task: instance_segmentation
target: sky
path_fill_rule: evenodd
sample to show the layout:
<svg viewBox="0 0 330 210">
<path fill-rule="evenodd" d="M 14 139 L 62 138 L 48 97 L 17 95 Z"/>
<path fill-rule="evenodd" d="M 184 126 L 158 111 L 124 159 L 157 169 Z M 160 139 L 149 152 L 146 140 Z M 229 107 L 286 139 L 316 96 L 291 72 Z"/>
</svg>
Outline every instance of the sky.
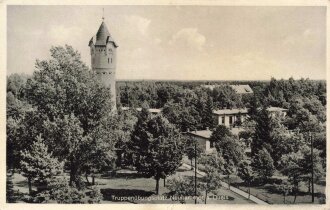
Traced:
<svg viewBox="0 0 330 210">
<path fill-rule="evenodd" d="M 95 35 L 102 21 L 102 8 L 104 8 L 104 14 L 105 22 L 112 36 L 118 45 L 117 52 L 117 64 L 116 77 L 120 80 L 142 79 L 149 80 L 268 80 L 272 77 L 279 79 L 295 78 L 326 79 L 326 7 L 270 6 L 266 7 L 246 6 L 109 6 L 14 6 L 7 6 L 7 74 L 18 73 L 33 74 L 36 59 L 49 59 L 51 46 L 55 46 L 68 44 L 81 53 L 82 60 L 89 66 L 91 61 L 88 44 L 91 37 Z"/>
</svg>

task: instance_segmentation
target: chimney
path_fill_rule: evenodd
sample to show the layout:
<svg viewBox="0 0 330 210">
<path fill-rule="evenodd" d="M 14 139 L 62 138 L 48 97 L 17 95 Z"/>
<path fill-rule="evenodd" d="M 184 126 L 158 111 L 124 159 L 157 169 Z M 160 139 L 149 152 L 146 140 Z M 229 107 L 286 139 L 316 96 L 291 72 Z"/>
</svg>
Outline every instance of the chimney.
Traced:
<svg viewBox="0 0 330 210">
<path fill-rule="evenodd" d="M 206 130 L 209 130 L 209 127 L 206 127 Z"/>
<path fill-rule="evenodd" d="M 187 132 L 190 132 L 190 128 L 187 128 Z"/>
</svg>

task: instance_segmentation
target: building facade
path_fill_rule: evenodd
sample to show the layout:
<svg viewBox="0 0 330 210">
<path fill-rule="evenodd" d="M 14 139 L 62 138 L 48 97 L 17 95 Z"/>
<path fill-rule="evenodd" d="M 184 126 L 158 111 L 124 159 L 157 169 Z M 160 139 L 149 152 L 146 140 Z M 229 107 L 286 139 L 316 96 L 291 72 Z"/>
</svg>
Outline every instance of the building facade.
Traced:
<svg viewBox="0 0 330 210">
<path fill-rule="evenodd" d="M 193 139 L 196 143 L 196 147 L 197 146 L 203 151 L 207 153 L 210 153 L 216 151 L 213 142 L 210 142 L 210 138 L 212 133 L 212 131 L 208 129 L 207 130 L 189 131 L 184 134 L 189 138 Z"/>
<path fill-rule="evenodd" d="M 216 120 L 216 125 L 223 125 L 230 128 L 240 126 L 246 119 L 248 115 L 248 111 L 245 107 L 244 109 L 227 109 L 215 110 L 213 111 L 213 115 Z"/>
<path fill-rule="evenodd" d="M 111 36 L 103 18 L 103 20 L 95 36 L 92 37 L 89 43 L 90 50 L 91 56 L 91 66 L 93 71 L 104 86 L 110 88 L 111 94 L 111 100 L 113 104 L 113 108 L 116 109 L 116 60 L 117 53 L 116 55 L 116 50 L 118 46 Z"/>
</svg>

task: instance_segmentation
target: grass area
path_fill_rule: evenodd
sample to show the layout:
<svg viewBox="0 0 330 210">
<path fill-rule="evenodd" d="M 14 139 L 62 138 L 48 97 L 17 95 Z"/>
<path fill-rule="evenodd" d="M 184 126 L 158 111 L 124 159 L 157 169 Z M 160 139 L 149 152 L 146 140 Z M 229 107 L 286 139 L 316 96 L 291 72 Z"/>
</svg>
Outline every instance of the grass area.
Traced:
<svg viewBox="0 0 330 210">
<path fill-rule="evenodd" d="M 98 183 L 104 196 L 104 201 L 101 203 L 119 202 L 115 200 L 114 201 L 113 196 L 119 197 L 124 196 L 135 196 L 148 197 L 149 200 L 144 200 L 134 201 L 134 203 L 165 204 L 180 203 L 179 201 L 173 201 L 168 199 L 164 200 L 158 200 L 165 198 L 161 196 L 170 191 L 164 186 L 163 178 L 160 181 L 160 188 L 159 197 L 155 196 L 155 191 L 156 181 L 152 178 L 145 178 L 139 177 L 127 170 L 120 170 L 115 177 L 102 177 L 97 179 L 97 183 Z M 218 191 L 218 195 L 223 196 L 212 199 L 212 198 L 207 200 L 207 204 L 243 204 L 252 203 L 252 202 L 235 193 L 234 193 L 229 190 L 221 187 Z M 168 178 L 167 180 L 175 177 L 182 176 L 194 176 L 194 172 L 185 168 L 180 167 L 175 174 Z M 194 203 L 194 200 L 191 199 L 186 201 L 186 203 Z M 197 201 L 200 203 L 203 203 L 202 199 Z M 197 177 L 201 177 L 199 174 Z"/>
<path fill-rule="evenodd" d="M 274 190 L 274 188 L 272 184 L 264 184 L 266 185 L 258 186 L 251 186 L 250 190 L 251 194 L 268 203 L 273 204 L 284 204 L 284 195 Z M 294 203 L 294 198 L 295 196 L 291 194 L 286 196 L 286 204 L 312 204 L 312 197 L 310 193 L 308 191 L 308 187 L 305 185 L 301 185 L 299 189 L 300 191 L 297 195 L 296 200 Z M 325 202 L 325 186 L 316 184 L 314 186 L 315 197 L 314 204 L 321 204 Z M 232 185 L 246 192 L 248 192 L 248 188 L 246 184 L 245 184 L 238 178 L 235 180 L 237 181 L 232 183 Z"/>
<path fill-rule="evenodd" d="M 166 204 L 181 203 L 178 201 L 173 201 L 169 199 L 164 200 L 165 197 L 160 197 L 169 191 L 165 186 L 164 188 L 164 182 L 162 178 L 160 181 L 160 188 L 159 197 L 155 195 L 155 191 L 156 181 L 152 178 L 146 178 L 142 177 L 134 171 L 128 170 L 119 170 L 116 175 L 112 176 L 100 176 L 95 180 L 103 195 L 103 199 L 100 203 L 133 203 Z M 232 192 L 225 188 L 220 188 L 217 194 L 222 196 L 220 197 L 207 199 L 207 204 L 247 204 L 252 202 L 237 194 Z M 21 193 L 26 194 L 28 193 L 28 189 L 27 182 L 25 178 L 19 174 L 15 174 L 13 177 L 14 190 L 19 190 Z M 168 178 L 167 180 L 174 177 L 181 176 L 194 176 L 194 172 L 190 170 L 183 167 L 180 167 L 175 174 Z M 119 201 L 114 199 L 114 195 L 118 200 L 121 197 L 134 197 L 139 196 L 144 198 L 144 200 L 126 201 Z M 186 203 L 194 203 L 194 199 L 186 200 Z M 205 203 L 201 200 L 198 200 L 198 203 Z M 202 176 L 198 176 L 199 178 Z M 213 194 L 209 194 L 210 196 Z"/>
<path fill-rule="evenodd" d="M 283 194 L 276 192 L 271 184 L 266 184 L 262 186 L 253 186 L 250 190 L 251 194 L 264 201 L 270 204 L 284 204 L 284 198 Z M 286 196 L 286 204 L 312 204 L 312 197 L 310 193 L 308 193 L 308 188 L 305 184 L 300 186 L 300 191 L 297 195 L 295 202 L 294 201 L 294 195 L 290 195 Z M 321 184 L 315 184 L 314 189 L 315 195 L 314 204 L 321 204 L 325 202 L 325 182 Z M 239 177 L 232 175 L 231 174 L 230 179 L 230 184 L 248 193 L 248 188 Z M 284 178 L 278 172 L 272 177 L 277 179 Z M 183 162 L 189 165 L 191 164 L 190 160 L 184 157 Z M 198 169 L 203 171 L 204 166 L 199 164 L 198 165 Z M 223 181 L 228 183 L 227 176 L 223 175 Z"/>
</svg>

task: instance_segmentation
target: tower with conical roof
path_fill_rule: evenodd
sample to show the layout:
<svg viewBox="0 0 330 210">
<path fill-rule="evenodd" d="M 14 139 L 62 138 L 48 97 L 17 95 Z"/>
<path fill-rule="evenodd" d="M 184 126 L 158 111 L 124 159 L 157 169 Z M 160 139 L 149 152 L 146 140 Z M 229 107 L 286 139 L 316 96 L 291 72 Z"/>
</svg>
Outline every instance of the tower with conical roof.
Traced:
<svg viewBox="0 0 330 210">
<path fill-rule="evenodd" d="M 110 87 L 111 95 L 111 99 L 114 105 L 114 109 L 116 109 L 116 53 L 116 49 L 118 46 L 111 36 L 107 27 L 104 21 L 104 16 L 102 22 L 97 32 L 96 36 L 93 36 L 90 41 L 89 44 L 91 56 L 91 63 L 92 69 L 97 76 L 97 77 L 106 87 Z"/>
</svg>

